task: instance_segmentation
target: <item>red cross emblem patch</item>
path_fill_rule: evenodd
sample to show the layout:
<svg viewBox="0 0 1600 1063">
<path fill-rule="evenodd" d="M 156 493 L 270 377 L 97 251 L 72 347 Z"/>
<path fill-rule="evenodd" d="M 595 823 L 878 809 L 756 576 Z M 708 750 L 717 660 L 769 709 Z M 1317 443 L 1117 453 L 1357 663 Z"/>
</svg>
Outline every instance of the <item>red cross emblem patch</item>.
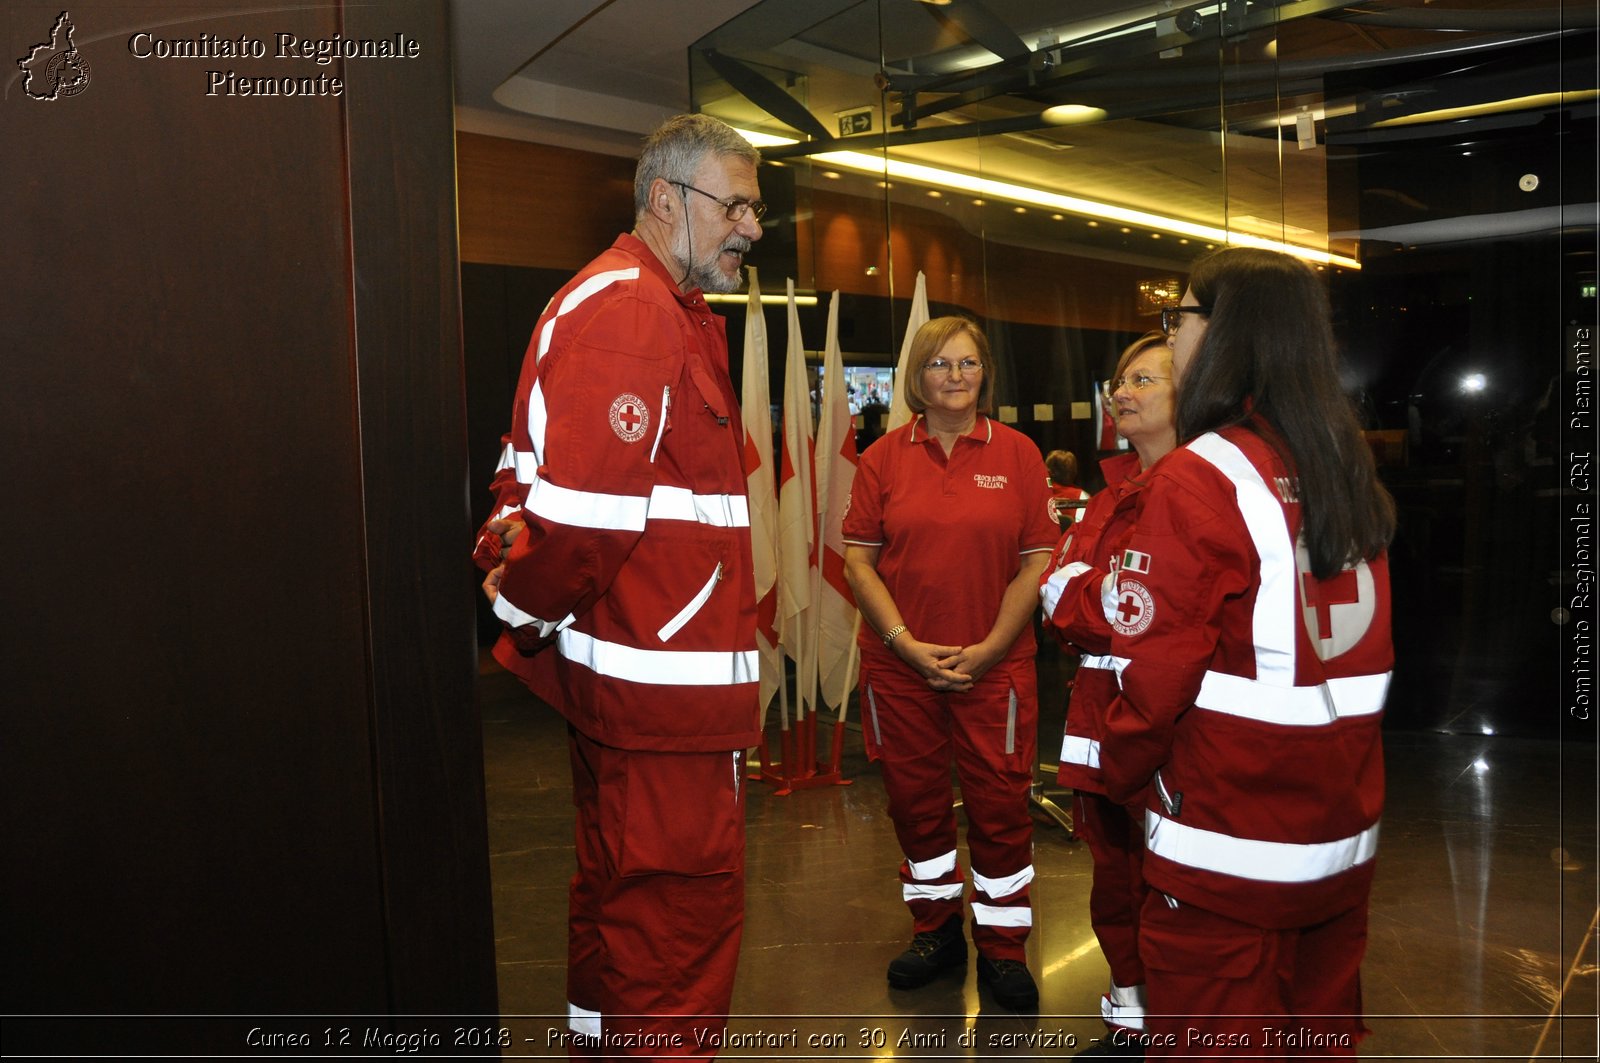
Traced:
<svg viewBox="0 0 1600 1063">
<path fill-rule="evenodd" d="M 1137 636 L 1147 629 L 1153 620 L 1155 604 L 1149 591 L 1137 580 L 1123 579 L 1118 586 L 1118 598 L 1110 620 L 1114 629 L 1125 636 Z"/>
<path fill-rule="evenodd" d="M 609 416 L 610 425 L 617 436 L 626 443 L 637 442 L 644 437 L 649 425 L 650 415 L 648 407 L 642 398 L 629 392 L 617 397 L 611 405 Z"/>
</svg>

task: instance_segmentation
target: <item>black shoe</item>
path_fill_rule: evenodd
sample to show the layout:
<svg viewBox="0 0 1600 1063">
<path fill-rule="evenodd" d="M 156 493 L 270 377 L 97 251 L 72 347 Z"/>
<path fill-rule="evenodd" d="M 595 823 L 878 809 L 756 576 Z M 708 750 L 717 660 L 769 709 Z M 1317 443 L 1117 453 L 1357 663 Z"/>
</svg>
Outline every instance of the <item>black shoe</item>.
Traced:
<svg viewBox="0 0 1600 1063">
<path fill-rule="evenodd" d="M 1038 993 L 1036 984 L 1025 964 L 1019 961 L 1006 959 L 993 960 L 980 954 L 977 963 L 978 982 L 988 987 L 995 1001 L 1004 1007 L 1017 1011 L 1030 1010 L 1037 1007 Z"/>
<path fill-rule="evenodd" d="M 944 971 L 954 967 L 966 967 L 967 949 L 961 916 L 951 916 L 938 930 L 916 933 L 908 949 L 889 964 L 886 978 L 891 988 L 912 989 L 926 985 Z"/>
</svg>

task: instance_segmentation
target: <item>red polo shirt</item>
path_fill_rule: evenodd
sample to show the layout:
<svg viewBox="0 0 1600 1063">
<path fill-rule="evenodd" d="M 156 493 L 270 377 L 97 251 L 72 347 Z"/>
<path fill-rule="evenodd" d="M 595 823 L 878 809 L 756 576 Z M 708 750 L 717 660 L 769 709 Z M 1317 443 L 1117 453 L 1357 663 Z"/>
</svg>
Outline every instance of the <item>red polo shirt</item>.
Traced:
<svg viewBox="0 0 1600 1063">
<path fill-rule="evenodd" d="M 912 634 L 920 641 L 965 646 L 982 641 L 994 624 L 1005 589 L 1016 575 L 1021 554 L 1052 549 L 1060 532 L 1049 512 L 1048 479 L 1038 447 L 1022 434 L 979 414 L 972 431 L 958 439 L 949 457 L 919 418 L 877 440 L 861 455 L 843 523 L 845 543 L 880 547 L 877 570 Z M 863 655 L 890 655 L 878 635 L 864 625 L 859 639 Z M 1014 643 L 1010 656 L 1032 655 L 1036 646 L 1031 624 Z"/>
</svg>

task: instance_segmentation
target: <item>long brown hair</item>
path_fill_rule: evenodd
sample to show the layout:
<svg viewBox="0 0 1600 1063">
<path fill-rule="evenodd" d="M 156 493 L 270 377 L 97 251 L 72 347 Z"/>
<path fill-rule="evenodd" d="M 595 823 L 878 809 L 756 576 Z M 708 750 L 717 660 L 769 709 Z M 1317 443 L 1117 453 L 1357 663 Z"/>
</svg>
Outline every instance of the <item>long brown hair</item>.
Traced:
<svg viewBox="0 0 1600 1063">
<path fill-rule="evenodd" d="M 1204 433 L 1259 418 L 1271 429 L 1264 434 L 1298 475 L 1304 535 L 1314 575 L 1326 579 L 1357 559 L 1374 557 L 1388 545 L 1395 531 L 1394 501 L 1378 479 L 1373 456 L 1361 434 L 1355 408 L 1340 386 L 1327 294 L 1321 280 L 1305 263 L 1282 253 L 1249 248 L 1224 248 L 1197 261 L 1189 277 L 1189 290 L 1206 311 L 1207 330 L 1178 387 L 1177 418 L 1179 441 L 1185 443 Z"/>
</svg>

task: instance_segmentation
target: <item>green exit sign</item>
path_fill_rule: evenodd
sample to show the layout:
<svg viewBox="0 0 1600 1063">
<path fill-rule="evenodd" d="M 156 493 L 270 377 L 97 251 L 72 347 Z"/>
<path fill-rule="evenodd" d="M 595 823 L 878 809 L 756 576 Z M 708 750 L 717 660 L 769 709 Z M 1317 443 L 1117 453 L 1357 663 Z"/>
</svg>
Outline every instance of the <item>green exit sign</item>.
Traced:
<svg viewBox="0 0 1600 1063">
<path fill-rule="evenodd" d="M 839 136 L 847 136 L 872 132 L 872 111 L 869 107 L 861 110 L 839 113 L 838 118 Z"/>
</svg>

